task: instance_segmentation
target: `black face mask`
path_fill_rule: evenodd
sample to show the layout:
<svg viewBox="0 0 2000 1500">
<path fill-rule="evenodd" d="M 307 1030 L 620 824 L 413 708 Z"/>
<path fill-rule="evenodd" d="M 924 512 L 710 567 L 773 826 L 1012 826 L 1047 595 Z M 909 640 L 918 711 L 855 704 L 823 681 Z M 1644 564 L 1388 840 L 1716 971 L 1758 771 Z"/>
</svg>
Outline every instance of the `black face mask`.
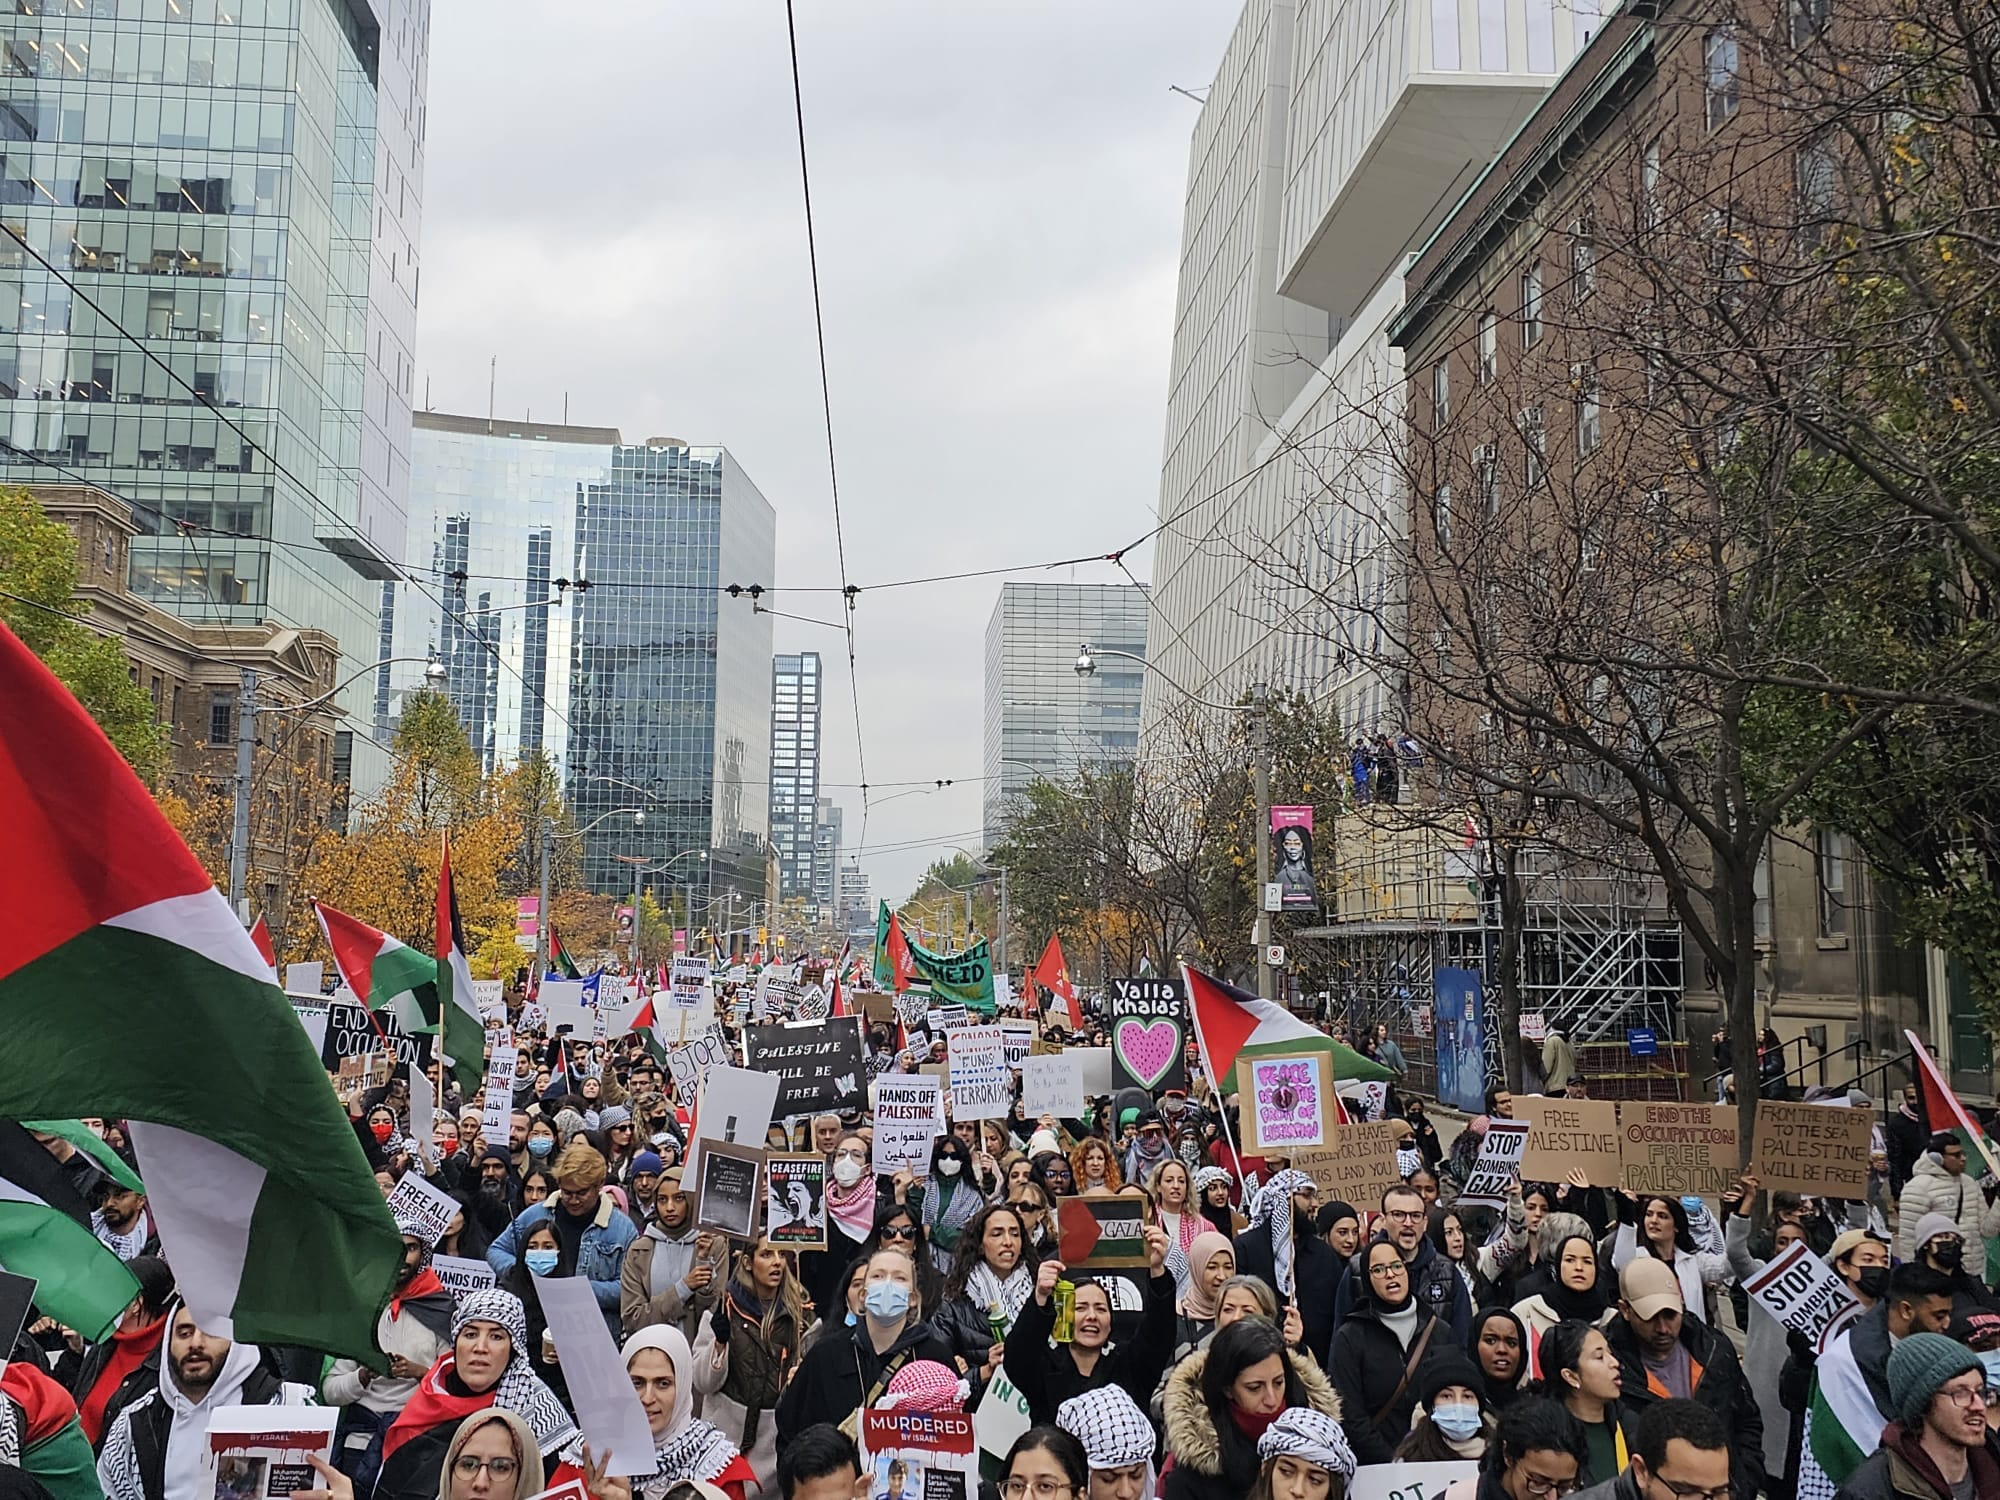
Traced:
<svg viewBox="0 0 2000 1500">
<path fill-rule="evenodd" d="M 1939 1268 L 1948 1271 L 1955 1271 L 1960 1268 L 1963 1258 L 1963 1247 L 1958 1245 L 1940 1245 L 1934 1247 L 1928 1252 Z"/>
<path fill-rule="evenodd" d="M 1879 1301 L 1889 1290 L 1891 1271 L 1887 1266 L 1871 1266 L 1862 1269 L 1856 1279 L 1856 1286 L 1861 1293 L 1873 1300 Z"/>
</svg>

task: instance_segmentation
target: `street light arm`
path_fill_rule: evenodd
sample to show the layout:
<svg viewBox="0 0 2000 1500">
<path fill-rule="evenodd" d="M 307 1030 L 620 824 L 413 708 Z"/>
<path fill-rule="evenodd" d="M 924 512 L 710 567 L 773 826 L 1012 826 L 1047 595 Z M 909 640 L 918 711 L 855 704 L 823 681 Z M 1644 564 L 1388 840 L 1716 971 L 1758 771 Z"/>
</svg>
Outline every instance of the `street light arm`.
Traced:
<svg viewBox="0 0 2000 1500">
<path fill-rule="evenodd" d="M 359 670 L 331 689 L 315 698 L 297 704 L 280 706 L 258 706 L 257 713 L 264 714 L 295 713 L 309 711 L 324 704 L 361 678 L 386 666 L 401 663 L 425 662 L 428 666 L 425 674 L 427 685 L 440 686 L 448 676 L 445 668 L 433 657 L 396 656 L 379 660 Z"/>
<path fill-rule="evenodd" d="M 1199 706 L 1221 712 L 1243 712 L 1256 708 L 1256 704 L 1231 704 L 1217 703 L 1203 698 L 1187 689 L 1146 658 L 1127 652 L 1085 645 L 1080 650 L 1077 665 L 1078 675 L 1087 677 L 1094 674 L 1094 660 L 1099 657 L 1112 657 L 1134 662 L 1144 670 L 1150 671 L 1187 700 Z"/>
<path fill-rule="evenodd" d="M 637 815 L 643 827 L 644 809 L 632 808 L 622 808 L 608 811 L 579 828 L 565 832 L 551 832 L 550 838 L 571 839 L 579 838 L 603 822 L 613 817 Z"/>
</svg>

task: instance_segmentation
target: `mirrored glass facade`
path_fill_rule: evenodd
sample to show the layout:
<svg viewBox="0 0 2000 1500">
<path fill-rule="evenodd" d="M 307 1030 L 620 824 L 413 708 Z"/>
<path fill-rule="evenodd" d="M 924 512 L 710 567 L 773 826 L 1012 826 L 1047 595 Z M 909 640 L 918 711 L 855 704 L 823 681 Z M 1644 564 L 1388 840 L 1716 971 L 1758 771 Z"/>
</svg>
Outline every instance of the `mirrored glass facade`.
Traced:
<svg viewBox="0 0 2000 1500">
<path fill-rule="evenodd" d="M 189 619 L 315 625 L 334 633 L 350 666 L 374 659 L 380 584 L 404 546 L 428 22 L 428 0 L 11 0 L 0 15 L 0 218 L 33 249 L 0 234 L 0 432 L 0 476 L 12 481 L 89 480 L 132 502 L 142 532 L 129 551 L 134 591 Z M 364 724 L 372 686 L 364 677 L 343 699 Z"/>
<path fill-rule="evenodd" d="M 802 898 L 812 901 L 818 888 L 815 822 L 818 804 L 822 684 L 821 656 L 816 652 L 781 654 L 773 658 L 771 704 L 771 760 L 769 806 L 770 835 L 780 869 L 779 899 Z"/>
<path fill-rule="evenodd" d="M 1056 780 L 1081 764 L 1128 764 L 1136 755 L 1147 636 L 1147 595 L 1133 585 L 1023 584 L 1005 583 L 986 629 L 984 688 L 985 839 L 989 847 L 1002 838 L 1008 802 L 1038 776 Z M 1101 656 L 1094 676 L 1080 679 L 1073 670 L 1080 644 L 1128 654 L 1141 660 Z"/>
</svg>

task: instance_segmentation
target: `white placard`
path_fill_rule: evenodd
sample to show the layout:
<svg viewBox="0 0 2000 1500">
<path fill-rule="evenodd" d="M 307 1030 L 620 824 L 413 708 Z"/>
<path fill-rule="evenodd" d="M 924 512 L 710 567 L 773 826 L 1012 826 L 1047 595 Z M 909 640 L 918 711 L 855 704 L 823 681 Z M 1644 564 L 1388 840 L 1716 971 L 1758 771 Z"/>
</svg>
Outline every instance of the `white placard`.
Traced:
<svg viewBox="0 0 2000 1500">
<path fill-rule="evenodd" d="M 1481 1204 L 1504 1208 L 1512 1184 L 1519 1173 L 1531 1125 L 1526 1121 L 1497 1119 L 1490 1121 L 1471 1175 L 1456 1201 L 1462 1205 Z"/>
<path fill-rule="evenodd" d="M 412 1063 L 409 1068 L 411 1134 L 418 1147 L 418 1153 L 427 1171 L 436 1169 L 438 1163 L 435 1136 L 436 1093 L 428 1076 L 422 1066 Z"/>
<path fill-rule="evenodd" d="M 556 1348 L 573 1410 L 594 1456 L 609 1455 L 606 1473 L 621 1475 L 651 1474 L 656 1468 L 656 1453 L 647 1418 L 611 1336 L 589 1280 L 578 1276 L 537 1278 L 535 1286 Z"/>
<path fill-rule="evenodd" d="M 1112 1052 L 1108 1047 L 1093 1048 L 1067 1048 L 1065 1055 L 1076 1057 L 1082 1070 L 1083 1087 L 1086 1095 L 1094 1097 L 1110 1094 L 1112 1087 Z"/>
<path fill-rule="evenodd" d="M 403 1173 L 388 1197 L 387 1207 L 404 1233 L 423 1239 L 427 1245 L 434 1247 L 449 1227 L 450 1221 L 463 1210 L 456 1200 L 432 1185 L 416 1170 Z"/>
<path fill-rule="evenodd" d="M 767 1133 L 773 1121 L 782 1080 L 779 1076 L 726 1065 L 708 1067 L 698 1100 L 695 1123 L 695 1138 L 691 1140 L 684 1164 L 684 1181 L 699 1182 L 699 1151 L 701 1140 L 713 1140 L 753 1148 L 760 1153 L 768 1148 Z"/>
<path fill-rule="evenodd" d="M 996 1370 L 974 1415 L 975 1434 L 981 1451 L 1004 1461 L 1015 1442 L 1028 1431 L 1032 1424 L 1029 1402 L 1008 1379 L 1003 1370 Z"/>
<path fill-rule="evenodd" d="M 679 1106 L 692 1109 L 697 1099 L 702 1078 L 711 1067 L 725 1065 L 733 1060 L 734 1054 L 726 1035 L 710 1021 L 710 1030 L 666 1055 L 671 1089 Z"/>
<path fill-rule="evenodd" d="M 1477 1485 L 1480 1468 L 1475 1460 L 1419 1463 L 1403 1462 L 1360 1466 L 1347 1488 L 1347 1500 L 1440 1500 L 1449 1484 L 1460 1481 Z"/>
<path fill-rule="evenodd" d="M 1007 1117 L 1011 1106 L 1011 1081 L 1005 1057 L 1005 1033 L 999 1025 L 959 1026 L 946 1032 L 953 1121 L 963 1121 Z"/>
<path fill-rule="evenodd" d="M 317 995 L 321 993 L 324 974 L 323 964 L 319 962 L 287 964 L 284 973 L 284 988 L 288 994 Z"/>
<path fill-rule="evenodd" d="M 518 1051 L 515 1047 L 496 1042 L 491 1051 L 486 1069 L 481 1130 L 488 1145 L 507 1146 L 511 1127 L 512 1094 Z"/>
<path fill-rule="evenodd" d="M 711 995 L 710 982 L 710 964 L 708 958 L 682 954 L 674 958 L 670 975 L 669 1006 L 674 1010 L 702 1013 L 710 1010 Z"/>
<path fill-rule="evenodd" d="M 1081 1062 L 1071 1052 L 1031 1055 L 1022 1059 L 1023 1113 L 1030 1122 L 1046 1114 L 1060 1119 L 1080 1117 L 1084 1111 L 1084 1093 Z"/>
<path fill-rule="evenodd" d="M 920 1177 L 928 1174 L 932 1143 L 945 1129 L 940 1078 L 932 1075 L 883 1076 L 875 1085 L 875 1130 L 871 1156 L 875 1171 L 888 1174 L 905 1167 Z"/>
<path fill-rule="evenodd" d="M 498 979 L 486 980 L 474 979 L 473 986 L 475 1003 L 482 1019 L 504 1016 L 504 981 Z"/>
<path fill-rule="evenodd" d="M 1857 1298 L 1829 1264 L 1815 1255 L 1804 1241 L 1796 1241 L 1766 1264 L 1765 1268 L 1743 1283 L 1746 1293 L 1787 1329 L 1799 1333 L 1823 1353 L 1834 1335 L 1861 1311 Z"/>
<path fill-rule="evenodd" d="M 1024 1019 L 1002 1019 L 999 1024 L 1005 1038 L 1005 1060 L 1010 1069 L 1018 1070 L 1024 1057 L 1030 1052 L 1034 1038 L 1034 1024 Z"/>
<path fill-rule="evenodd" d="M 439 1280 L 455 1299 L 460 1299 L 474 1291 L 494 1287 L 497 1279 L 492 1267 L 483 1260 L 441 1255 L 433 1255 L 431 1266 Z"/>
<path fill-rule="evenodd" d="M 992 979 L 996 1009 L 1002 1011 L 1008 1010 L 1016 1005 L 1016 998 L 1012 990 L 1011 977 L 1006 971 L 996 970 L 992 975 Z M 1000 1456 L 1005 1457 L 1004 1451 Z"/>
</svg>

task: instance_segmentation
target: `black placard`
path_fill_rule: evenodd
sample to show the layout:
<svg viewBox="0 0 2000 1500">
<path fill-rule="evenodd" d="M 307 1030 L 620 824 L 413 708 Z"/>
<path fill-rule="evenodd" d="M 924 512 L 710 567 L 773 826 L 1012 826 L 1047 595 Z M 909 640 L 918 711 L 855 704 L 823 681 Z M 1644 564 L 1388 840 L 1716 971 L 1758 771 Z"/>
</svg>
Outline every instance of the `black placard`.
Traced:
<svg viewBox="0 0 2000 1500">
<path fill-rule="evenodd" d="M 834 1113 L 864 1108 L 867 1080 L 859 1018 L 846 1017 L 822 1022 L 752 1026 L 745 1030 L 747 1065 L 752 1070 L 775 1074 L 782 1080 L 773 1118 L 812 1113 Z"/>
<path fill-rule="evenodd" d="M 322 1060 L 328 1071 L 337 1072 L 342 1058 L 380 1054 L 384 1043 L 363 1007 L 349 1002 L 335 1002 L 328 1007 L 326 1032 L 322 1047 Z M 394 1050 L 399 1064 L 415 1064 L 426 1070 L 434 1064 L 435 1036 L 425 1033 L 407 1035 L 390 1011 L 374 1011 L 374 1019 Z"/>
</svg>

